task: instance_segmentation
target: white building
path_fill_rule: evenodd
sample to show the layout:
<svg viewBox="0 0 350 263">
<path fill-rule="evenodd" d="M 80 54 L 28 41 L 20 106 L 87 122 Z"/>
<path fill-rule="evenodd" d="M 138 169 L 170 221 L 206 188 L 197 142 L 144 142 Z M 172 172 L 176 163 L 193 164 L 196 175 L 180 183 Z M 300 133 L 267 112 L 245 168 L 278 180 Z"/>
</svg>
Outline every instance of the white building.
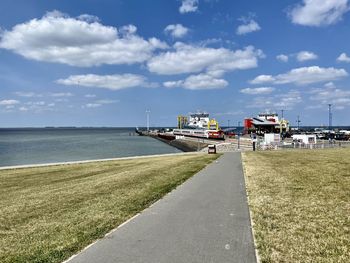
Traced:
<svg viewBox="0 0 350 263">
<path fill-rule="evenodd" d="M 291 136 L 294 142 L 297 142 L 307 144 L 316 144 L 317 142 L 317 136 L 314 134 L 296 134 Z"/>
</svg>

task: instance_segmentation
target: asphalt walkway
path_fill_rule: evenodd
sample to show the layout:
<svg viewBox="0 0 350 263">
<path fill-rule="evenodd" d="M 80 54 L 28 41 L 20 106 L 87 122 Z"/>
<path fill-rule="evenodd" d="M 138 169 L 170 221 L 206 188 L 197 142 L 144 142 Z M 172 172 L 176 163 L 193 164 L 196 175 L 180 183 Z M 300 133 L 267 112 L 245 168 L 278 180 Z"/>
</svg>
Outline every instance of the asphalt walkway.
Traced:
<svg viewBox="0 0 350 263">
<path fill-rule="evenodd" d="M 222 157 L 190 179 L 135 218 L 117 229 L 107 236 L 86 249 L 71 259 L 68 263 L 97 263 L 131 263 L 135 262 L 150 263 L 174 262 L 178 263 L 211 262 L 223 263 L 228 262 L 243 262 L 252 263 L 256 261 L 245 188 L 240 153 L 225 153 Z"/>
</svg>

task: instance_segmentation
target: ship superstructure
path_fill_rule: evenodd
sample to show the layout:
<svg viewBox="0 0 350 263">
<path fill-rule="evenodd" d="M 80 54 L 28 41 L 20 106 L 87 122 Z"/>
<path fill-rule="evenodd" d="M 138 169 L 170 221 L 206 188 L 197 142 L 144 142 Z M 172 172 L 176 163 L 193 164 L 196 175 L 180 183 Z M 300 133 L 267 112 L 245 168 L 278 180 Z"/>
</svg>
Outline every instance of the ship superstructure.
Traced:
<svg viewBox="0 0 350 263">
<path fill-rule="evenodd" d="M 260 113 L 257 117 L 247 118 L 244 121 L 244 127 L 246 132 L 249 133 L 254 132 L 259 134 L 272 133 L 283 133 L 287 132 L 290 130 L 289 121 L 283 118 L 280 120 L 277 113 Z"/>
<path fill-rule="evenodd" d="M 181 136 L 193 137 L 213 139 L 224 139 L 224 133 L 219 128 L 218 122 L 214 119 L 210 119 L 209 114 L 207 113 L 194 113 L 187 117 L 182 115 L 178 116 L 178 128 L 173 130 L 174 135 Z"/>
</svg>

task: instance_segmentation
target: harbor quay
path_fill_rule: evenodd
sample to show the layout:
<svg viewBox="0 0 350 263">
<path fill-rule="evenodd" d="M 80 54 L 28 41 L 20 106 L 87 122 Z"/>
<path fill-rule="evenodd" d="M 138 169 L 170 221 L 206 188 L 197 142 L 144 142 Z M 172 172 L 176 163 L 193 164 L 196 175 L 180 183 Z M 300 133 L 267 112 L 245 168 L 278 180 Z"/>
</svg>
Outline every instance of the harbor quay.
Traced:
<svg viewBox="0 0 350 263">
<path fill-rule="evenodd" d="M 289 121 L 283 117 L 280 119 L 277 113 L 260 113 L 257 117 L 244 118 L 244 127 L 227 127 L 221 128 L 217 120 L 210 118 L 208 113 L 201 112 L 192 114 L 188 117 L 181 115 L 177 116 L 177 128 L 162 128 L 141 130 L 137 128 L 136 133 L 142 136 L 149 136 L 166 143 L 186 152 L 196 152 L 194 151 L 208 152 L 208 145 L 214 145 L 218 152 L 228 152 L 252 150 L 304 149 L 318 149 L 350 146 L 350 130 L 343 128 L 329 129 L 314 127 L 291 127 Z"/>
</svg>

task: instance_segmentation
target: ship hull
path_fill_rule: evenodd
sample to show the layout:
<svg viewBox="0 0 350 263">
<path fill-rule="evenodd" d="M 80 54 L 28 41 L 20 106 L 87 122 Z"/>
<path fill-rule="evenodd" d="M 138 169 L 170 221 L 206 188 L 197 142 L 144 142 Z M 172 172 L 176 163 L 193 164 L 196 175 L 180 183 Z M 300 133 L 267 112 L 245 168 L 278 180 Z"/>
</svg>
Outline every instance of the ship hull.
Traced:
<svg viewBox="0 0 350 263">
<path fill-rule="evenodd" d="M 174 129 L 173 132 L 174 135 L 181 136 L 199 138 L 210 139 L 223 140 L 224 138 L 224 132 L 220 130 L 210 130 L 190 129 Z"/>
</svg>

